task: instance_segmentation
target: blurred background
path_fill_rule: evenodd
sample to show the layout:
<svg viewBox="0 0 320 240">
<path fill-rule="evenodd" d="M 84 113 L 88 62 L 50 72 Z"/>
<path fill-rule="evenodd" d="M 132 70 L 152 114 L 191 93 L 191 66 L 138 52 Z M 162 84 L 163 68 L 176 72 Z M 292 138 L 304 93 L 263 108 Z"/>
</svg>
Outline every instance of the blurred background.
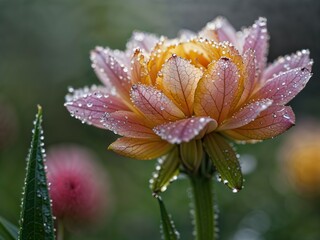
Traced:
<svg viewBox="0 0 320 240">
<path fill-rule="evenodd" d="M 155 161 L 139 161 L 123 158 L 107 150 L 107 146 L 116 139 L 115 135 L 109 132 L 85 125 L 70 116 L 63 105 L 68 86 L 80 87 L 99 83 L 90 66 L 89 51 L 97 45 L 123 49 L 133 30 L 140 30 L 173 37 L 182 28 L 198 31 L 209 21 L 220 15 L 225 16 L 238 30 L 243 26 L 249 26 L 260 16 L 267 17 L 270 40 L 269 62 L 274 60 L 277 56 L 291 53 L 305 48 L 310 49 L 311 55 L 315 62 L 313 69 L 314 75 L 304 90 L 291 102 L 297 118 L 297 126 L 291 129 L 292 133 L 308 119 L 312 119 L 314 126 L 319 128 L 320 52 L 320 1 L 312 0 L 280 0 L 276 1 L 234 0 L 95 0 L 88 1 L 83 0 L 0 0 L 0 125 L 0 209 L 0 215 L 17 224 L 19 213 L 22 186 L 25 174 L 26 158 L 31 138 L 31 130 L 37 104 L 42 104 L 44 111 L 44 121 L 45 143 L 48 148 L 56 144 L 71 143 L 92 149 L 108 176 L 108 211 L 106 219 L 97 227 L 87 231 L 74 233 L 69 239 L 111 239 L 115 240 L 160 239 L 159 228 L 160 219 L 156 201 L 151 195 L 148 182 L 155 165 Z M 299 179 L 314 173 L 314 180 L 306 183 L 315 187 L 304 191 L 303 184 L 297 184 L 294 171 L 289 175 L 290 155 L 283 154 L 292 151 L 296 148 L 287 143 L 290 137 L 304 141 L 303 134 L 291 135 L 287 133 L 275 139 L 254 145 L 238 146 L 238 151 L 242 156 L 243 168 L 246 173 L 245 189 L 235 195 L 222 184 L 215 183 L 220 215 L 220 235 L 222 240 L 273 240 L 277 239 L 308 240 L 320 240 L 320 172 L 300 171 Z M 187 179 L 182 179 L 173 184 L 163 196 L 181 234 L 181 239 L 192 240 L 191 231 Z M 319 146 L 314 154 L 306 154 L 311 158 L 309 169 L 320 162 Z"/>
</svg>

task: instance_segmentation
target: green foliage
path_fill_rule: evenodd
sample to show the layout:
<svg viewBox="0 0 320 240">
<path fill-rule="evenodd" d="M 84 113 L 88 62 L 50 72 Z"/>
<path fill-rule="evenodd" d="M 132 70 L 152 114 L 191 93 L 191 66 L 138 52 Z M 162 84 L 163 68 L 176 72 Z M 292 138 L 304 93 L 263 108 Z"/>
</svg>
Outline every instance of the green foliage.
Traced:
<svg viewBox="0 0 320 240">
<path fill-rule="evenodd" d="M 27 160 L 27 171 L 24 186 L 24 190 L 20 220 L 19 240 L 54 240 L 54 230 L 53 219 L 49 195 L 44 162 L 44 152 L 42 140 L 42 129 L 41 125 L 42 121 L 42 110 L 40 106 L 38 106 L 38 113 L 35 120 L 32 139 L 28 157 Z"/>
<path fill-rule="evenodd" d="M 153 177 L 150 181 L 151 185 L 151 188 L 154 193 L 162 192 L 166 190 L 167 187 L 170 183 L 172 181 L 176 178 L 179 173 L 179 168 L 180 162 L 178 149 L 176 148 L 175 148 L 163 157 L 159 158 L 157 168 L 156 166 L 156 171 L 153 175 Z"/>
<path fill-rule="evenodd" d="M 4 218 L 0 217 L 0 240 L 16 240 L 18 237 L 18 228 L 14 225 L 6 220 Z"/>
<path fill-rule="evenodd" d="M 179 234 L 174 225 L 173 221 L 169 215 L 167 211 L 163 202 L 159 196 L 157 198 L 158 201 L 161 214 L 161 221 L 162 225 L 161 225 L 163 237 L 164 240 L 176 240 L 180 239 Z"/>
<path fill-rule="evenodd" d="M 217 134 L 208 134 L 204 139 L 204 143 L 205 149 L 213 163 L 218 172 L 221 176 L 223 182 L 235 192 L 236 192 L 242 189 L 243 179 L 239 161 L 237 155 L 234 150 L 226 140 L 221 135 Z"/>
</svg>

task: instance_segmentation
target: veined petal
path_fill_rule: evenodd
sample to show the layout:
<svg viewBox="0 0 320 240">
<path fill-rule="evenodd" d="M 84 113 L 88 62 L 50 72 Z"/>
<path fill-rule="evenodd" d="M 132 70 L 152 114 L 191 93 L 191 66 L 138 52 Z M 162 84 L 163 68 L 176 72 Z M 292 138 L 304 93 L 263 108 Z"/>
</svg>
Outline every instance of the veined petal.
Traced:
<svg viewBox="0 0 320 240">
<path fill-rule="evenodd" d="M 96 49 L 91 52 L 92 67 L 93 67 L 97 75 L 107 88 L 114 87 L 117 93 L 124 99 L 129 102 L 129 92 L 131 87 L 131 83 L 130 78 L 128 74 L 128 68 L 123 65 L 124 64 L 119 63 L 117 59 L 113 56 L 113 52 L 109 49 L 105 49 L 101 47 L 97 47 Z"/>
<path fill-rule="evenodd" d="M 136 49 L 133 55 L 131 62 L 131 80 L 132 84 L 135 84 L 140 83 L 150 85 L 151 83 L 150 76 L 149 78 L 148 73 L 147 66 L 145 60 L 145 56 L 142 54 L 141 49 Z"/>
<path fill-rule="evenodd" d="M 237 46 L 237 41 L 236 32 L 232 25 L 228 22 L 228 20 L 222 17 L 217 17 L 217 18 L 207 24 L 204 29 L 203 29 L 199 32 L 199 36 L 209 39 L 213 40 L 217 40 L 221 42 L 226 41 L 230 42 L 231 43 L 235 46 Z"/>
<path fill-rule="evenodd" d="M 232 110 L 234 109 L 238 102 L 242 92 L 239 88 L 239 72 L 235 64 L 227 58 L 221 58 L 219 61 L 213 64 L 210 64 L 207 70 L 198 84 L 195 95 L 194 107 L 194 111 L 197 116 L 209 116 L 214 119 L 219 123 L 226 119 Z"/>
<path fill-rule="evenodd" d="M 307 68 L 296 68 L 280 74 L 269 80 L 252 96 L 252 99 L 257 99 L 268 98 L 273 100 L 274 104 L 283 105 L 287 103 L 297 95 L 305 86 L 308 81 L 312 75 Z"/>
<path fill-rule="evenodd" d="M 222 124 L 218 129 L 220 131 L 229 129 L 233 129 L 241 127 L 253 121 L 261 112 L 265 110 L 272 104 L 272 100 L 267 99 L 264 99 L 248 104 L 242 108 L 230 118 L 228 119 L 224 122 Z"/>
<path fill-rule="evenodd" d="M 161 85 L 165 94 L 172 99 L 177 106 L 181 106 L 181 110 L 185 113 L 185 115 L 191 116 L 193 112 L 194 93 L 198 83 L 202 75 L 202 71 L 194 66 L 186 60 L 175 55 L 173 55 L 164 65 L 162 69 L 163 78 Z"/>
<path fill-rule="evenodd" d="M 241 98 L 239 102 L 240 105 L 246 101 L 250 96 L 253 92 L 254 87 L 255 87 L 257 76 L 257 69 L 255 55 L 254 51 L 252 49 L 248 49 L 243 55 L 243 58 L 245 69 L 244 88 Z"/>
<path fill-rule="evenodd" d="M 260 113 L 260 114 L 255 120 L 244 126 L 240 128 L 232 130 L 228 130 L 223 133 L 236 140 L 242 141 L 261 140 L 272 138 L 284 132 L 292 126 L 294 125 L 295 121 L 295 117 L 291 107 L 287 106 L 272 105 L 266 110 Z"/>
<path fill-rule="evenodd" d="M 126 48 L 127 46 L 127 51 L 130 55 L 134 52 L 136 48 L 140 48 L 142 50 L 146 53 L 150 53 L 155 46 L 159 39 L 156 35 L 148 33 L 136 31 L 134 32 L 133 33 L 131 38 L 128 42 Z"/>
<path fill-rule="evenodd" d="M 179 144 L 183 142 L 187 142 L 201 135 L 201 138 L 205 134 L 212 131 L 216 129 L 217 123 L 215 120 L 208 117 L 194 117 L 190 118 L 181 120 L 160 125 L 154 128 L 154 132 L 158 135 L 163 139 L 173 144 Z"/>
<path fill-rule="evenodd" d="M 112 113 L 107 113 L 102 116 L 100 122 L 105 128 L 112 131 L 117 134 L 127 137 L 136 138 L 150 138 L 155 137 L 155 135 L 151 128 L 149 128 L 145 122 L 145 119 L 139 115 L 133 112 L 127 111 L 117 111 Z"/>
<path fill-rule="evenodd" d="M 156 124 L 159 124 L 170 121 L 174 121 L 186 117 L 183 113 L 164 93 L 154 87 L 141 84 L 137 84 L 132 86 L 131 93 L 131 97 L 132 101 L 139 110 L 150 120 Z"/>
<path fill-rule="evenodd" d="M 205 136 L 203 142 L 205 149 L 222 179 L 225 184 L 236 192 L 242 189 L 243 179 L 238 158 L 234 150 L 226 140 L 220 135 L 216 133 L 212 133 Z"/>
<path fill-rule="evenodd" d="M 174 146 L 159 138 L 147 139 L 142 139 L 122 137 L 118 139 L 109 146 L 108 149 L 112 150 L 117 153 L 124 156 L 137 159 L 144 160 L 148 160 L 156 158 L 161 156 L 167 153 Z"/>
<path fill-rule="evenodd" d="M 245 39 L 243 48 L 243 52 L 245 52 L 249 49 L 251 49 L 255 51 L 256 58 L 258 66 L 260 71 L 263 71 L 265 67 L 267 58 L 269 36 L 267 30 L 267 20 L 264 18 L 260 17 L 253 25 L 249 30 L 248 35 Z"/>
<path fill-rule="evenodd" d="M 80 120 L 84 123 L 92 124 L 97 127 L 104 128 L 103 124 L 101 121 L 105 114 L 120 110 L 129 111 L 128 107 L 125 105 L 121 99 L 113 95 L 105 93 L 103 88 L 98 89 L 94 88 L 91 89 L 87 88 L 82 89 L 74 90 L 73 89 L 72 94 L 66 96 L 66 101 L 65 106 L 71 114 L 71 115 Z"/>
<path fill-rule="evenodd" d="M 273 77 L 283 72 L 296 68 L 307 68 L 310 72 L 313 62 L 309 57 L 310 53 L 309 50 L 303 50 L 301 51 L 297 51 L 296 53 L 282 57 L 279 58 L 274 62 L 267 67 L 263 73 L 261 82 L 264 82 Z"/>
</svg>

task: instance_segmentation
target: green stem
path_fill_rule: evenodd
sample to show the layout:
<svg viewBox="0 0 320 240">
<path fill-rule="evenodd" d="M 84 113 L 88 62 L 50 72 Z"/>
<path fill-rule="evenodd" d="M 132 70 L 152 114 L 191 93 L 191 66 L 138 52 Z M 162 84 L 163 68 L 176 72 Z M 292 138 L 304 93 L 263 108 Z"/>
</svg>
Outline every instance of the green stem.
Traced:
<svg viewBox="0 0 320 240">
<path fill-rule="evenodd" d="M 195 175 L 189 175 L 191 182 L 191 186 L 192 186 L 195 216 L 195 222 L 196 240 L 216 240 L 217 238 L 215 228 L 216 226 L 214 214 L 214 210 L 213 185 L 213 181 L 211 176 Z"/>
<path fill-rule="evenodd" d="M 57 236 L 57 240 L 63 240 L 64 238 L 64 227 L 63 222 L 62 220 L 58 220 L 58 229 Z"/>
</svg>

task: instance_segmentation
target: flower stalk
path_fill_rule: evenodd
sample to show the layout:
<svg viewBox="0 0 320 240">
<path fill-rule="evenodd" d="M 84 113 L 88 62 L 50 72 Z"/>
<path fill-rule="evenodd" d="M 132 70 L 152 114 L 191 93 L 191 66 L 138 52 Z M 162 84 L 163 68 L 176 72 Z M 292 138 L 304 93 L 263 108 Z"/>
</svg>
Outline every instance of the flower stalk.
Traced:
<svg viewBox="0 0 320 240">
<path fill-rule="evenodd" d="M 217 238 L 215 231 L 216 224 L 214 215 L 216 214 L 214 211 L 214 201 L 212 188 L 213 186 L 212 182 L 212 178 L 204 177 L 206 176 L 200 176 L 194 175 L 190 177 L 193 195 L 194 205 L 195 224 L 196 240 L 216 240 Z"/>
<path fill-rule="evenodd" d="M 62 220 L 59 220 L 58 223 L 57 239 L 58 240 L 63 240 L 64 238 L 64 225 Z"/>
<path fill-rule="evenodd" d="M 214 201 L 213 190 L 212 167 L 211 163 L 209 159 L 205 159 L 200 168 L 200 171 L 196 174 L 188 174 L 190 181 L 191 181 L 192 195 L 194 210 L 195 230 L 196 240 L 217 240 L 216 229 L 217 224 L 216 222 L 215 203 Z"/>
</svg>

